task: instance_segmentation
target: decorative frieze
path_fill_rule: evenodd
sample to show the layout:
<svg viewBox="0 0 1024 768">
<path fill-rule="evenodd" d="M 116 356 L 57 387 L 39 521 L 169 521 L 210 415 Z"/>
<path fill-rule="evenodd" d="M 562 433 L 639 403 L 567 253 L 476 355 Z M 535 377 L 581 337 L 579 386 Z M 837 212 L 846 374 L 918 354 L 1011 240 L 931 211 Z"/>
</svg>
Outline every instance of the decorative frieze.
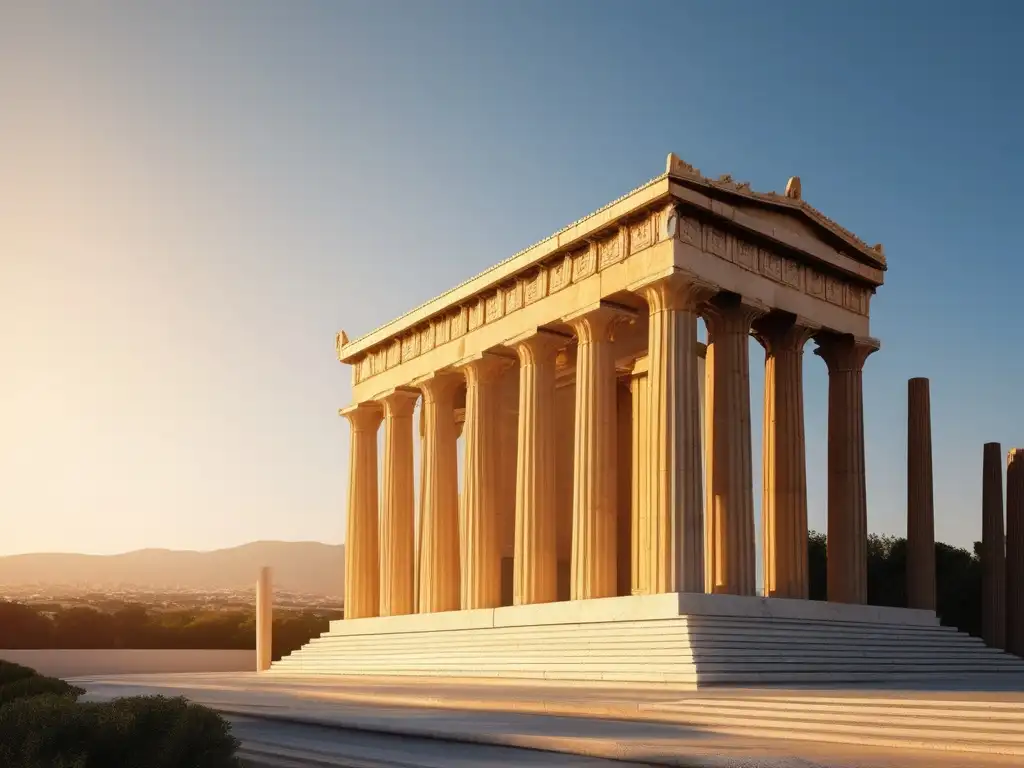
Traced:
<svg viewBox="0 0 1024 768">
<path fill-rule="evenodd" d="M 420 346 L 420 350 L 422 353 L 426 353 L 434 348 L 435 341 L 435 325 L 430 324 L 419 330 Z"/>
<path fill-rule="evenodd" d="M 577 253 L 572 256 L 573 272 L 572 282 L 578 282 L 596 273 L 597 269 L 595 251 L 594 247 L 589 247 L 585 250 Z M 604 244 L 602 244 L 602 260 L 604 257 Z"/>
<path fill-rule="evenodd" d="M 369 352 L 355 367 L 356 384 L 463 336 L 472 330 L 493 322 L 587 278 L 669 237 L 731 262 L 744 269 L 778 283 L 803 292 L 810 296 L 864 316 L 868 314 L 871 291 L 740 238 L 721 228 L 667 206 L 627 221 L 590 241 L 585 248 L 560 253 L 482 294 L 470 298 L 462 304 L 429 321 L 398 340 L 392 340 Z"/>
<path fill-rule="evenodd" d="M 515 311 L 519 309 L 523 306 L 524 280 L 517 280 L 510 285 L 503 288 L 505 299 L 505 313 L 507 314 Z"/>
<path fill-rule="evenodd" d="M 531 304 L 538 300 L 543 298 L 548 295 L 548 271 L 543 267 L 537 271 L 533 277 L 527 278 L 524 290 L 524 299 L 526 304 Z"/>
<path fill-rule="evenodd" d="M 638 222 L 631 225 L 628 230 L 629 244 L 629 253 L 633 254 L 654 244 L 654 224 L 653 217 L 648 216 Z"/>
<path fill-rule="evenodd" d="M 569 255 L 565 255 L 557 262 L 550 267 L 548 271 L 548 280 L 549 294 L 552 294 L 560 290 L 570 283 L 572 268 L 572 260 Z"/>
<path fill-rule="evenodd" d="M 504 314 L 505 294 L 503 290 L 499 289 L 494 295 L 490 296 L 485 299 L 485 305 L 484 322 L 492 322 L 501 318 Z"/>
<path fill-rule="evenodd" d="M 868 315 L 870 291 L 864 287 L 848 283 L 841 278 L 826 274 L 812 267 L 739 238 L 712 225 L 705 224 L 694 217 L 680 216 L 677 239 L 734 263 L 747 270 L 763 276 L 773 281 L 802 291 L 815 298 L 863 315 Z"/>
</svg>

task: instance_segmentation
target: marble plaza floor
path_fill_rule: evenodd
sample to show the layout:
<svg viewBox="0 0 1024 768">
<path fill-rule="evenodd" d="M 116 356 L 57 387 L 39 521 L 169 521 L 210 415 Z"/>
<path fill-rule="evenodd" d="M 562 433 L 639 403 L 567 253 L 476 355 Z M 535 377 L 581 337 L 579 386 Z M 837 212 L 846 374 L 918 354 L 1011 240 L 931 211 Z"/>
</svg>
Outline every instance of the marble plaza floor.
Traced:
<svg viewBox="0 0 1024 768">
<path fill-rule="evenodd" d="M 377 732 L 529 748 L 601 758 L 684 766 L 863 766 L 878 768 L 885 766 L 1020 766 L 1024 749 L 1024 691 L 993 683 L 984 690 L 966 690 L 954 683 L 907 689 L 880 687 L 839 690 L 809 689 L 723 689 L 695 692 L 664 687 L 571 685 L 542 682 L 467 681 L 444 679 L 310 677 L 292 678 L 251 673 L 213 673 L 92 677 L 75 679 L 95 698 L 152 693 L 185 696 L 229 714 Z"/>
</svg>

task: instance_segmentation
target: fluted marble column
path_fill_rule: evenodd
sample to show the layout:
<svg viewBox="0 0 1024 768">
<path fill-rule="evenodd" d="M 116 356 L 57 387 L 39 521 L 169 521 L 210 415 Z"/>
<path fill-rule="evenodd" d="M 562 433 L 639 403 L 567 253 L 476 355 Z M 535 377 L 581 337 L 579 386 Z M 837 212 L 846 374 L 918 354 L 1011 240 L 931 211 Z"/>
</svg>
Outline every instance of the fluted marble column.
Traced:
<svg viewBox="0 0 1024 768">
<path fill-rule="evenodd" d="M 982 637 L 988 646 L 1003 649 L 1006 645 L 1006 571 L 1003 508 L 1002 454 L 1000 443 L 985 443 L 983 451 L 982 526 Z"/>
<path fill-rule="evenodd" d="M 808 599 L 808 534 L 803 389 L 803 349 L 814 331 L 791 315 L 774 312 L 754 322 L 755 336 L 765 349 L 765 384 L 764 391 L 762 533 L 763 545 L 764 595 L 771 597 Z"/>
<path fill-rule="evenodd" d="M 648 425 L 648 358 L 644 357 L 634 363 L 630 384 L 632 403 L 631 436 L 632 442 L 631 493 L 631 594 L 649 594 L 650 564 L 651 547 L 649 540 L 650 527 L 649 520 L 650 511 L 647 493 L 649 474 L 647 468 L 650 443 Z"/>
<path fill-rule="evenodd" d="M 383 398 L 384 414 L 383 494 L 380 525 L 380 615 L 385 616 L 410 614 L 415 612 L 414 571 L 414 533 L 415 521 L 413 447 L 413 415 L 419 391 L 401 387 Z"/>
<path fill-rule="evenodd" d="M 602 306 L 568 320 L 578 338 L 576 381 L 572 555 L 570 594 L 573 600 L 615 596 L 616 591 L 616 473 L 617 461 L 616 438 L 616 377 L 610 339 L 611 325 L 621 315 L 616 309 Z"/>
<path fill-rule="evenodd" d="M 936 607 L 936 580 L 932 455 L 929 382 L 928 378 L 911 378 L 908 383 L 907 524 L 907 555 L 906 570 L 908 607 L 935 611 Z"/>
<path fill-rule="evenodd" d="M 711 339 L 708 335 L 705 350 L 702 427 L 703 451 L 704 509 L 704 538 L 705 592 L 711 594 L 715 592 L 716 577 L 714 567 L 717 561 L 714 552 L 718 544 L 713 522 L 714 494 L 711 482 L 711 472 L 714 462 L 714 432 L 713 428 L 714 414 L 714 346 Z"/>
<path fill-rule="evenodd" d="M 556 492 L 554 469 L 555 424 L 554 411 L 556 353 L 570 340 L 563 335 L 543 330 L 538 331 L 514 343 L 520 363 L 519 381 L 518 444 L 516 494 L 513 599 L 515 606 L 557 601 Z"/>
<path fill-rule="evenodd" d="M 1007 459 L 1006 522 L 1007 539 L 1006 543 L 1007 637 L 1006 650 L 1018 656 L 1024 657 L 1024 449 L 1017 448 L 1009 450 Z"/>
<path fill-rule="evenodd" d="M 345 595 L 344 610 L 346 619 L 373 617 L 379 615 L 378 516 L 377 431 L 382 419 L 382 408 L 376 403 L 364 403 L 341 410 L 342 414 L 349 420 L 351 428 L 347 531 L 345 546 Z"/>
<path fill-rule="evenodd" d="M 462 377 L 445 373 L 417 382 L 423 394 L 423 412 L 424 430 L 421 461 L 421 492 L 418 613 L 458 610 L 460 605 L 459 499 L 454 398 Z"/>
<path fill-rule="evenodd" d="M 708 515 L 710 592 L 753 596 L 756 592 L 756 559 L 754 539 L 752 465 L 748 343 L 751 324 L 763 311 L 740 302 L 737 296 L 719 295 L 705 305 L 704 316 L 713 353 L 708 358 L 708 376 L 714 392 L 707 395 L 712 404 L 710 428 L 712 451 L 708 472 L 710 489 Z"/>
<path fill-rule="evenodd" d="M 704 556 L 698 366 L 696 329 L 698 304 L 712 295 L 708 288 L 683 275 L 675 275 L 639 289 L 649 306 L 647 402 L 648 444 L 646 453 L 647 523 L 650 529 L 641 538 L 648 541 L 647 559 L 649 571 L 645 586 L 651 593 L 704 592 Z"/>
<path fill-rule="evenodd" d="M 461 364 L 466 380 L 466 403 L 464 427 L 464 460 L 461 538 L 461 609 L 492 608 L 501 606 L 501 560 L 498 507 L 499 479 L 499 461 L 500 374 L 511 364 L 509 359 L 491 354 L 483 354 Z"/>
<path fill-rule="evenodd" d="M 875 339 L 857 339 L 852 336 L 825 333 L 816 337 L 818 346 L 815 351 L 827 364 L 829 376 L 828 413 L 828 492 L 827 532 L 828 542 L 828 600 L 836 603 L 867 604 L 867 519 L 862 374 L 865 361 L 880 346 Z"/>
</svg>

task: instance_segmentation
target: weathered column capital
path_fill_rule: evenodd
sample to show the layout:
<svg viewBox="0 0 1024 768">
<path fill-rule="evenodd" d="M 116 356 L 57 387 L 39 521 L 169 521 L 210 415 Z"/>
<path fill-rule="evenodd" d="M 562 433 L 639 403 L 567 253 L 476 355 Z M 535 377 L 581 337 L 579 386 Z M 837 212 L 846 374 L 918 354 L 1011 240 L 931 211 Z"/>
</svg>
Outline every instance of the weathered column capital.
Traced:
<svg viewBox="0 0 1024 768">
<path fill-rule="evenodd" d="M 464 358 L 456 363 L 454 368 L 463 373 L 467 382 L 471 384 L 477 382 L 487 383 L 496 379 L 506 370 L 514 364 L 516 358 L 493 352 L 482 352 Z"/>
<path fill-rule="evenodd" d="M 462 373 L 448 370 L 442 370 L 414 380 L 410 384 L 421 391 L 424 399 L 424 404 L 433 403 L 445 404 L 454 402 L 454 396 L 459 386 L 465 382 Z"/>
<path fill-rule="evenodd" d="M 375 401 L 370 401 L 346 407 L 339 410 L 339 414 L 348 420 L 354 432 L 376 432 L 383 418 L 383 410 L 381 405 Z"/>
<path fill-rule="evenodd" d="M 759 303 L 753 303 L 735 294 L 724 292 L 720 292 L 702 304 L 700 314 L 704 318 L 709 337 L 713 341 L 715 336 L 741 334 L 745 336 L 749 334 L 753 322 L 766 313 L 767 309 Z"/>
<path fill-rule="evenodd" d="M 820 326 L 804 318 L 783 311 L 772 311 L 752 321 L 753 336 L 762 346 L 768 355 L 792 352 L 802 354 L 806 343 L 820 330 Z"/>
<path fill-rule="evenodd" d="M 691 273 L 679 270 L 667 275 L 642 283 L 631 285 L 629 289 L 646 299 L 650 313 L 669 310 L 681 310 L 696 311 L 701 304 L 711 299 L 718 291 L 717 286 L 701 280 Z"/>
<path fill-rule="evenodd" d="M 569 324 L 581 344 L 590 343 L 597 341 L 611 341 L 615 326 L 621 323 L 630 321 L 637 316 L 637 312 L 632 308 L 606 301 L 602 301 L 585 308 L 564 317 L 564 321 Z"/>
<path fill-rule="evenodd" d="M 411 416 L 414 411 L 416 403 L 421 394 L 419 390 L 411 387 L 398 387 L 383 393 L 379 398 L 379 402 L 384 406 L 385 415 L 396 417 Z"/>
<path fill-rule="evenodd" d="M 880 342 L 876 339 L 868 337 L 855 337 L 850 334 L 841 334 L 826 331 L 818 333 L 814 338 L 817 345 L 814 353 L 825 361 L 830 373 L 851 372 L 861 372 L 868 356 L 880 348 Z"/>
<path fill-rule="evenodd" d="M 511 339 L 507 344 L 515 350 L 521 365 L 534 364 L 541 359 L 552 357 L 560 350 L 573 341 L 572 337 L 546 328 L 539 328 Z"/>
</svg>

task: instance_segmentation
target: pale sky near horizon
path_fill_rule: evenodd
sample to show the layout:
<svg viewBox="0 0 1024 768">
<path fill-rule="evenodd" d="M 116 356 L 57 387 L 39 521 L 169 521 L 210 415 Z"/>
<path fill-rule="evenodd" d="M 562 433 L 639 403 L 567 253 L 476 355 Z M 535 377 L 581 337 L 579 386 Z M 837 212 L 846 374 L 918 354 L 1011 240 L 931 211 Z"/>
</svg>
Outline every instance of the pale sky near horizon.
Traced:
<svg viewBox="0 0 1024 768">
<path fill-rule="evenodd" d="M 905 533 L 906 380 L 931 377 L 937 538 L 964 547 L 980 537 L 982 443 L 1024 446 L 1021 212 L 1024 208 L 1024 69 L 1018 52 L 1024 5 L 1016 2 L 865 1 L 579 2 L 290 2 L 263 0 L 134 2 L 1 0 L 0 5 L 0 554 L 43 551 L 114 553 L 145 547 L 212 549 L 259 539 L 343 541 L 348 432 L 336 411 L 349 400 L 349 372 L 335 359 L 334 334 L 340 327 L 356 338 L 661 173 L 670 150 L 714 177 L 727 172 L 761 190 L 782 190 L 789 175 L 801 175 L 805 199 L 866 240 L 885 244 L 890 270 L 872 305 L 872 332 L 884 346 L 866 362 L 865 382 L 869 528 L 880 533 Z M 808 345 L 805 366 L 810 523 L 825 530 L 826 374 Z M 751 346 L 754 473 L 759 476 L 763 353 Z"/>
</svg>

